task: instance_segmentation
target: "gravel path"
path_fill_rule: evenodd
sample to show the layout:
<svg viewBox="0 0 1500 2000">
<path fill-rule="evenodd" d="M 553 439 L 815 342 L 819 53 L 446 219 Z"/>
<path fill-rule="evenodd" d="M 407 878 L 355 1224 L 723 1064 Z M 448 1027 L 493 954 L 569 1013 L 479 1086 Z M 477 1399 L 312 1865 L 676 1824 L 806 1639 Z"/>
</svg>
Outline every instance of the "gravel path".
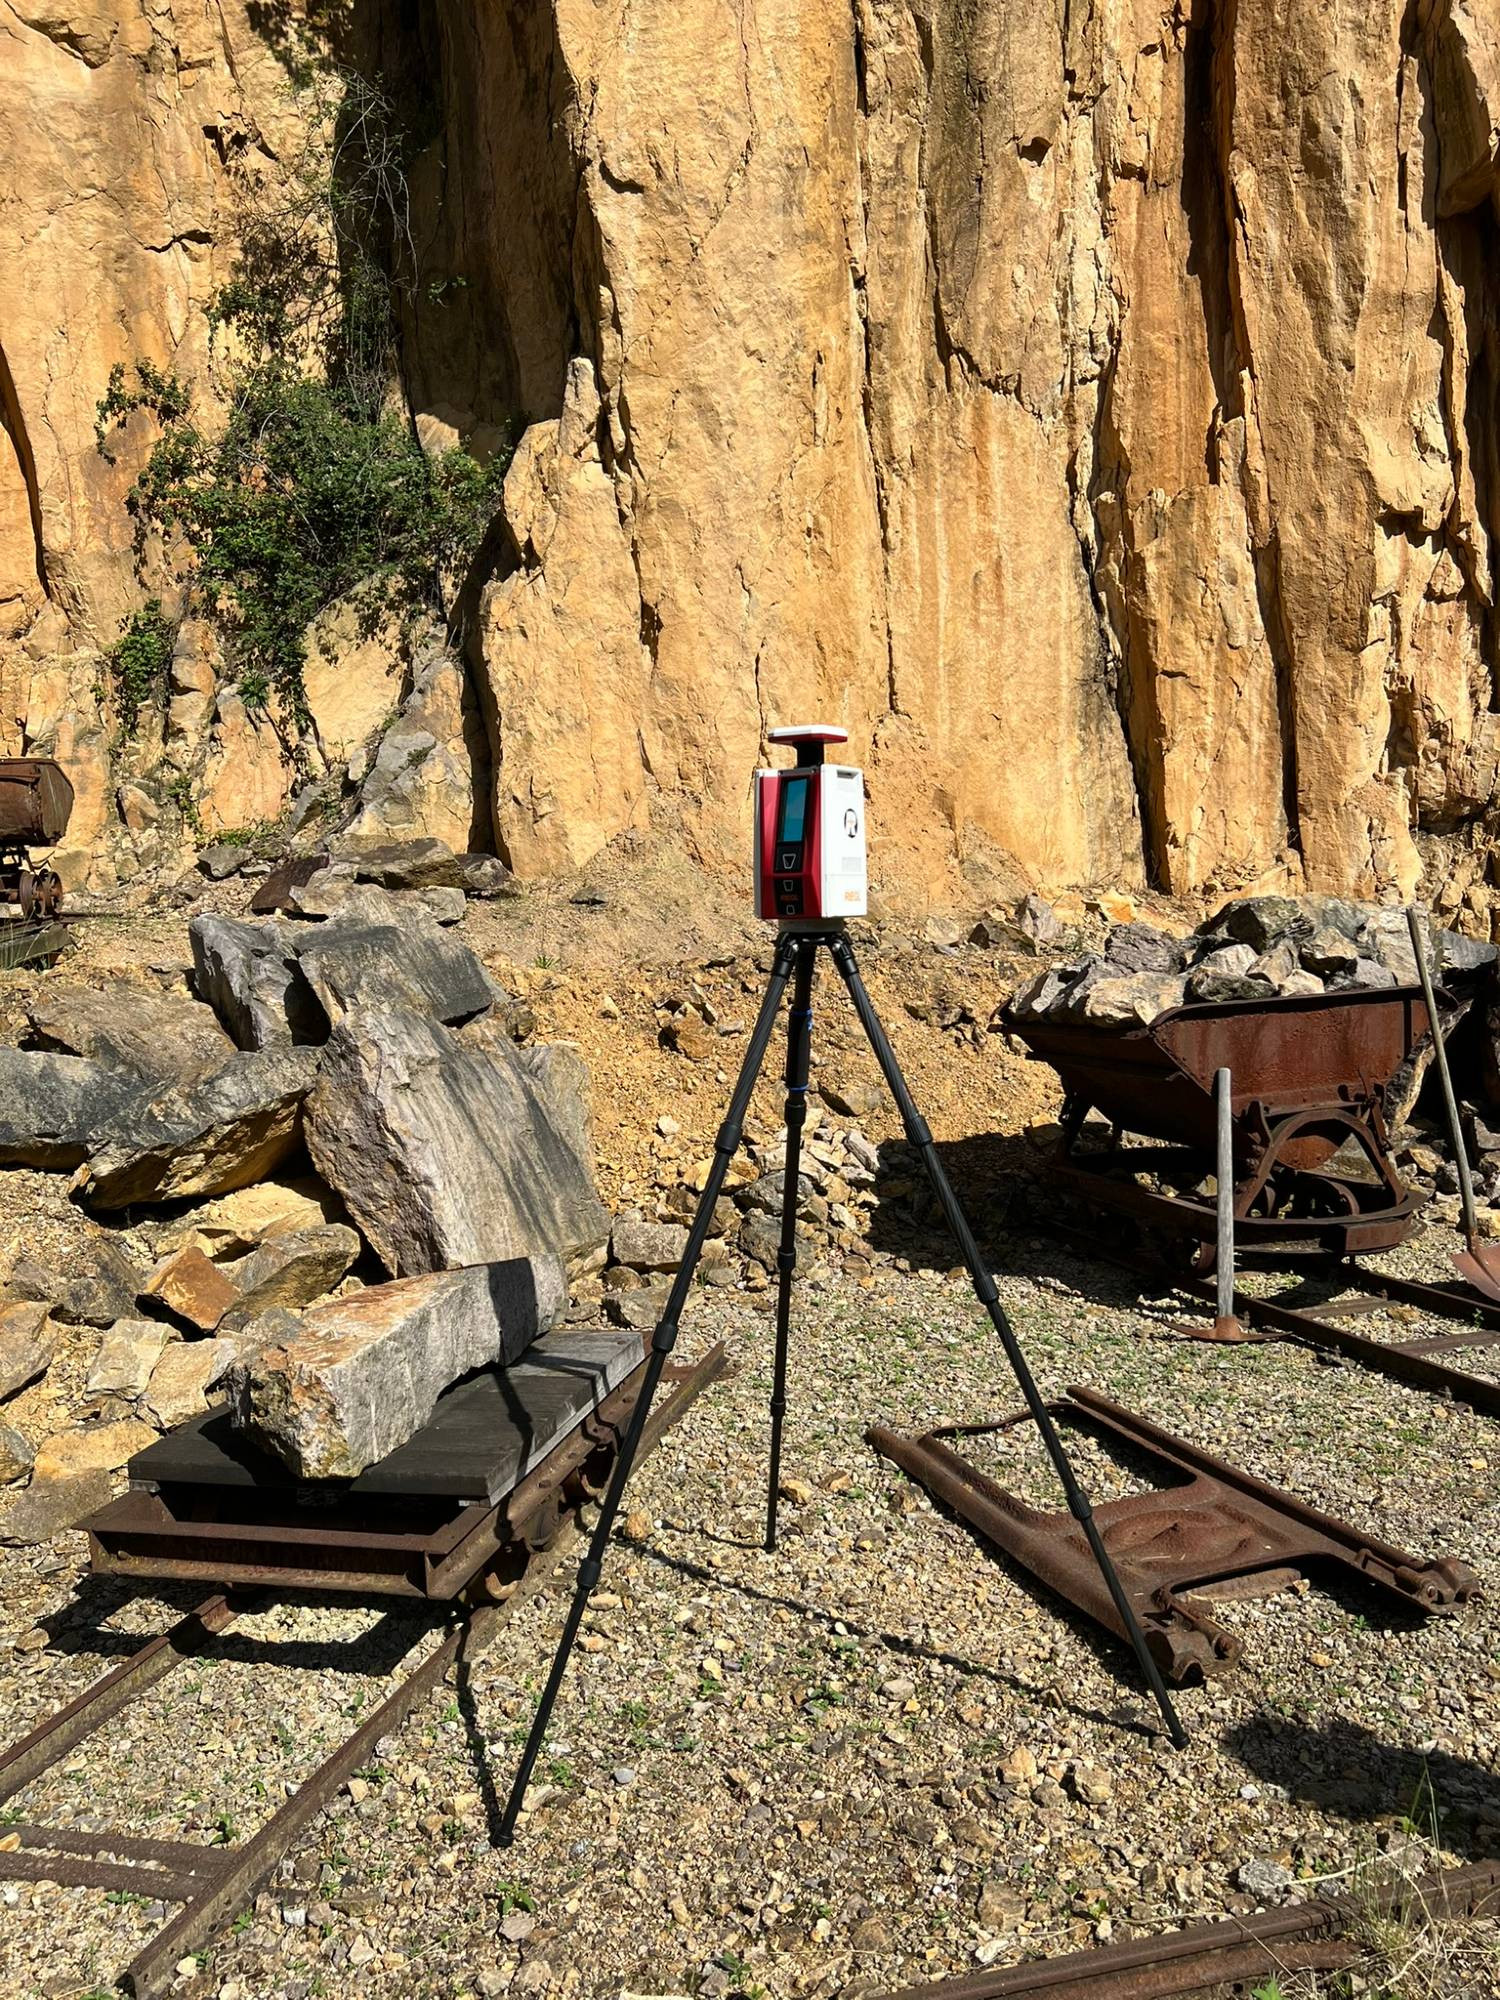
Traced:
<svg viewBox="0 0 1500 2000">
<path fill-rule="evenodd" d="M 1246 1643 L 1240 1670 L 1179 1700 L 1194 1743 L 1180 1756 L 1161 1743 L 1122 1648 L 1082 1627 L 976 1544 L 862 1443 L 864 1425 L 986 1419 L 1017 1406 L 987 1321 L 952 1272 L 881 1268 L 865 1282 L 816 1275 L 799 1290 L 786 1473 L 810 1490 L 785 1508 L 781 1553 L 759 1551 L 770 1332 L 768 1297 L 699 1292 L 684 1325 L 684 1352 L 728 1335 L 740 1365 L 660 1447 L 634 1486 L 629 1540 L 615 1549 L 554 1723 L 537 1807 L 513 1851 L 492 1851 L 486 1835 L 561 1614 L 558 1586 L 523 1606 L 464 1686 L 440 1689 L 321 1821 L 278 1883 L 179 1985 L 224 2000 L 321 1994 L 817 1994 L 959 1972 L 1346 1883 L 1384 1847 L 1427 1835 L 1443 1861 L 1500 1856 L 1500 1613 L 1493 1599 L 1423 1627 L 1388 1617 L 1372 1599 L 1306 1587 L 1222 1609 Z M 1490 1581 L 1500 1553 L 1494 1424 L 1285 1344 L 1231 1351 L 1172 1342 L 1119 1274 L 1023 1236 L 1006 1246 L 999 1281 L 1044 1387 L 1083 1381 L 1415 1553 L 1457 1553 Z M 243 1839 L 431 1642 L 434 1619 L 319 1603 L 252 1615 L 9 1807 L 9 1815 L 208 1839 Z M 81 1537 L 52 1550 L 1 1553 L 0 1707 L 9 1737 L 89 1682 L 130 1636 L 165 1625 L 189 1603 L 77 1581 Z M 76 1996 L 108 1983 L 162 1913 L 100 1892 L 8 1884 L 0 1895 L 0 1994 Z M 1011 1439 L 990 1462 L 1037 1499 L 1051 1498 L 1038 1452 Z M 1435 1230 L 1398 1261 L 1438 1272 L 1452 1234 Z M 1100 1497 L 1124 1487 L 1095 1451 L 1079 1458 Z"/>
</svg>

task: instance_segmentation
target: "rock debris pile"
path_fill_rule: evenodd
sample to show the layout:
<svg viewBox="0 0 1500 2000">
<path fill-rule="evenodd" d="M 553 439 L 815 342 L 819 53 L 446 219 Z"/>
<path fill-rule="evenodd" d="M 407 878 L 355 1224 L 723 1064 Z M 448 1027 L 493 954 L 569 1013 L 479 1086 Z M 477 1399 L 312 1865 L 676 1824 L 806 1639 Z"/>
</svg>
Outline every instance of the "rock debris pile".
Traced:
<svg viewBox="0 0 1500 2000">
<path fill-rule="evenodd" d="M 301 1478 L 350 1478 L 420 1429 L 445 1386 L 473 1368 L 514 1358 L 562 1316 L 571 1279 L 603 1267 L 611 1222 L 595 1190 L 584 1065 L 569 1048 L 521 1045 L 532 1023 L 448 924 L 470 892 L 494 892 L 482 862 L 426 840 L 321 868 L 271 892 L 293 915 L 193 918 L 191 997 L 120 981 L 104 992 L 59 981 L 27 1014 L 27 1047 L 0 1050 L 0 1165 L 72 1172 L 72 1196 L 99 1217 L 127 1224 L 56 1269 L 19 1254 L 0 1311 L 0 1393 L 11 1393 L 50 1366 L 49 1324 L 97 1327 L 102 1336 L 86 1386 L 112 1421 L 47 1441 L 29 1486 L 0 1511 L 0 1536 L 44 1537 L 107 1497 L 109 1475 L 146 1441 L 228 1395 L 238 1423 Z M 152 1260 L 131 1255 L 132 1224 L 151 1214 Z"/>
<path fill-rule="evenodd" d="M 1169 1010 L 1188 1004 L 1258 1000 L 1348 990 L 1405 987 L 1418 982 L 1404 910 L 1317 896 L 1298 898 L 1265 896 L 1232 901 L 1190 935 L 1177 937 L 1137 920 L 1111 926 L 1102 952 L 1051 964 L 1014 995 L 1009 1010 L 1020 1021 L 1041 1018 L 1104 1026 L 1146 1026 Z M 1433 932 L 1438 967 L 1447 972 L 1474 973 L 1496 962 L 1496 947 L 1446 930 Z"/>
</svg>

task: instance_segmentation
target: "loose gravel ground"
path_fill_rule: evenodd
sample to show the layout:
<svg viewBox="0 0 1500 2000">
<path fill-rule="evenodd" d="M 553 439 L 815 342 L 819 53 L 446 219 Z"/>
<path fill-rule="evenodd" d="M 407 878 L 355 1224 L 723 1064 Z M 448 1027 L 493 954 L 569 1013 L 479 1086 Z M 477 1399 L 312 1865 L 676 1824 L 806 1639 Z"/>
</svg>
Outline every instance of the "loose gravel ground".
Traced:
<svg viewBox="0 0 1500 2000">
<path fill-rule="evenodd" d="M 815 1994 L 934 1977 L 1257 1906 L 1239 1871 L 1280 1898 L 1356 1881 L 1382 1849 L 1424 1839 L 1439 1863 L 1500 1856 L 1500 1606 L 1494 1598 L 1419 1625 L 1353 1589 L 1307 1585 L 1222 1610 L 1246 1644 L 1240 1669 L 1178 1699 L 1194 1740 L 1184 1755 L 1164 1746 L 1122 1648 L 1091 1631 L 940 1513 L 862 1441 L 872 1419 L 909 1427 L 1009 1413 L 1019 1400 L 966 1280 L 921 1264 L 864 1282 L 815 1275 L 799 1292 L 786 1472 L 810 1490 L 785 1508 L 781 1552 L 759 1550 L 771 1328 L 766 1297 L 700 1291 L 683 1328 L 685 1353 L 725 1336 L 739 1365 L 666 1439 L 634 1485 L 630 1539 L 616 1546 L 562 1700 L 519 1846 L 497 1853 L 488 1838 L 572 1574 L 520 1609 L 465 1683 L 439 1689 L 317 1824 L 278 1882 L 179 1979 L 182 1992 L 238 2000 L 284 1995 Z M 1048 1391 L 1083 1381 L 1415 1553 L 1461 1555 L 1491 1584 L 1500 1554 L 1494 1422 L 1285 1344 L 1231 1350 L 1178 1343 L 1120 1273 L 1021 1235 L 999 1256 L 1000 1289 Z M 7 1807 L 13 1817 L 242 1841 L 437 1637 L 433 1617 L 318 1603 L 255 1613 Z M 12 1737 L 189 1603 L 80 1579 L 81 1537 L 1 1556 L 0 1712 Z M 95 1891 L 13 1883 L 0 1892 L 0 1993 L 80 1995 L 106 1985 L 161 1921 L 162 1910 Z M 1050 1499 L 1039 1454 L 1015 1439 L 983 1447 L 1024 1492 Z M 1439 1273 L 1452 1232 L 1435 1229 L 1397 1261 Z M 1092 1450 L 1080 1458 L 1101 1495 L 1124 1489 Z M 1485 1965 L 1495 1939 L 1477 1929 L 1465 1945 Z"/>
</svg>

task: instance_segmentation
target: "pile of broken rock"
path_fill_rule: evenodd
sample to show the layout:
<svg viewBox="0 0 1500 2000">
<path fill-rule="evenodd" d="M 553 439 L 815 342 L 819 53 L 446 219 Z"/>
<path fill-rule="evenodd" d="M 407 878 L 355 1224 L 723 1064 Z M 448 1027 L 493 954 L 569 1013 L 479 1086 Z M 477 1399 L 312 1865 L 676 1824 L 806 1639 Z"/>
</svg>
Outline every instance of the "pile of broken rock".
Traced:
<svg viewBox="0 0 1500 2000">
<path fill-rule="evenodd" d="M 110 990 L 51 984 L 28 1014 L 27 1047 L 0 1050 L 0 1166 L 71 1171 L 73 1197 L 96 1216 L 130 1224 L 159 1254 L 154 1268 L 139 1266 L 111 1234 L 55 1272 L 22 1255 L 0 1301 L 0 1399 L 47 1368 L 49 1320 L 96 1326 L 103 1336 L 86 1385 L 109 1420 L 39 1447 L 31 1484 L 0 1515 L 0 1536 L 36 1540 L 97 1503 L 102 1480 L 155 1433 L 203 1411 L 209 1394 L 228 1395 L 239 1422 L 301 1478 L 351 1477 L 421 1427 L 445 1386 L 474 1368 L 512 1358 L 563 1314 L 570 1279 L 603 1267 L 611 1223 L 595 1191 L 583 1063 L 568 1047 L 518 1044 L 518 1010 L 462 939 L 445 929 L 428 890 L 393 891 L 337 873 L 296 917 L 193 919 L 191 996 L 119 980 Z M 24 1473 L 29 1454 L 14 1433 L 0 1435 L 0 1481 Z"/>
<path fill-rule="evenodd" d="M 1047 1018 L 1103 1026 L 1145 1026 L 1177 1006 L 1414 985 L 1418 977 L 1404 910 L 1322 896 L 1261 896 L 1232 901 L 1190 935 L 1178 937 L 1137 921 L 1111 927 L 1102 953 L 1053 964 L 1015 994 L 1007 1010 L 1016 1020 Z M 1496 962 L 1496 947 L 1450 931 L 1433 932 L 1436 961 L 1445 972 L 1475 973 Z"/>
</svg>

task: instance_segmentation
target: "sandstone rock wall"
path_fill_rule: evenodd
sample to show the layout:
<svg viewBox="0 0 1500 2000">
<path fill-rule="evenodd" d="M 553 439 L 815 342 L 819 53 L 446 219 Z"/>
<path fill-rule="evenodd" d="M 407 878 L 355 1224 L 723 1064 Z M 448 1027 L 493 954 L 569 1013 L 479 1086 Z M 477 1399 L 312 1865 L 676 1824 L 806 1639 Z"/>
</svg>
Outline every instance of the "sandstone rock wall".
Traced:
<svg viewBox="0 0 1500 2000">
<path fill-rule="evenodd" d="M 734 852 L 764 724 L 797 711 L 840 714 L 869 765 L 876 813 L 933 864 L 994 841 L 1043 881 L 1151 877 L 1174 890 L 1279 871 L 1318 887 L 1409 888 L 1421 870 L 1414 835 L 1481 821 L 1495 781 L 1496 137 L 1500 39 L 1491 10 L 1446 0 L 1327 6 L 1322 0 L 1020 1 L 554 0 L 550 10 L 433 31 L 426 53 L 442 78 L 445 158 L 465 163 L 465 218 L 448 221 L 444 255 L 485 272 L 484 308 L 554 346 L 511 372 L 529 416 L 550 373 L 556 400 L 507 489 L 511 567 L 487 592 L 480 670 L 495 731 L 495 825 L 523 873 L 556 867 L 636 820 L 655 786 L 683 795 L 705 855 Z M 489 210 L 472 169 L 502 158 L 519 178 Z"/>
<path fill-rule="evenodd" d="M 422 438 L 489 446 L 523 429 L 470 648 L 497 840 L 523 875 L 575 866 L 668 800 L 704 859 L 740 865 L 750 775 L 772 721 L 835 714 L 867 767 L 888 876 L 925 891 L 1007 861 L 1040 885 L 1149 879 L 1176 891 L 1263 878 L 1369 894 L 1412 887 L 1427 858 L 1481 873 L 1500 758 L 1493 551 L 1500 501 L 1500 23 L 1472 0 L 711 0 L 554 0 L 521 10 L 368 0 L 343 8 L 355 57 L 381 76 L 425 141 L 410 179 L 418 282 L 403 307 L 403 383 Z M 267 26 L 288 11 L 217 0 L 119 6 L 0 4 L 5 290 L 0 306 L 0 683 L 8 722 L 39 672 L 51 713 L 131 598 L 123 481 L 93 454 L 93 411 L 112 362 L 140 355 L 200 368 L 203 301 L 225 265 L 224 159 L 290 116 Z M 95 746 L 108 726 L 84 715 L 67 726 Z"/>
</svg>

